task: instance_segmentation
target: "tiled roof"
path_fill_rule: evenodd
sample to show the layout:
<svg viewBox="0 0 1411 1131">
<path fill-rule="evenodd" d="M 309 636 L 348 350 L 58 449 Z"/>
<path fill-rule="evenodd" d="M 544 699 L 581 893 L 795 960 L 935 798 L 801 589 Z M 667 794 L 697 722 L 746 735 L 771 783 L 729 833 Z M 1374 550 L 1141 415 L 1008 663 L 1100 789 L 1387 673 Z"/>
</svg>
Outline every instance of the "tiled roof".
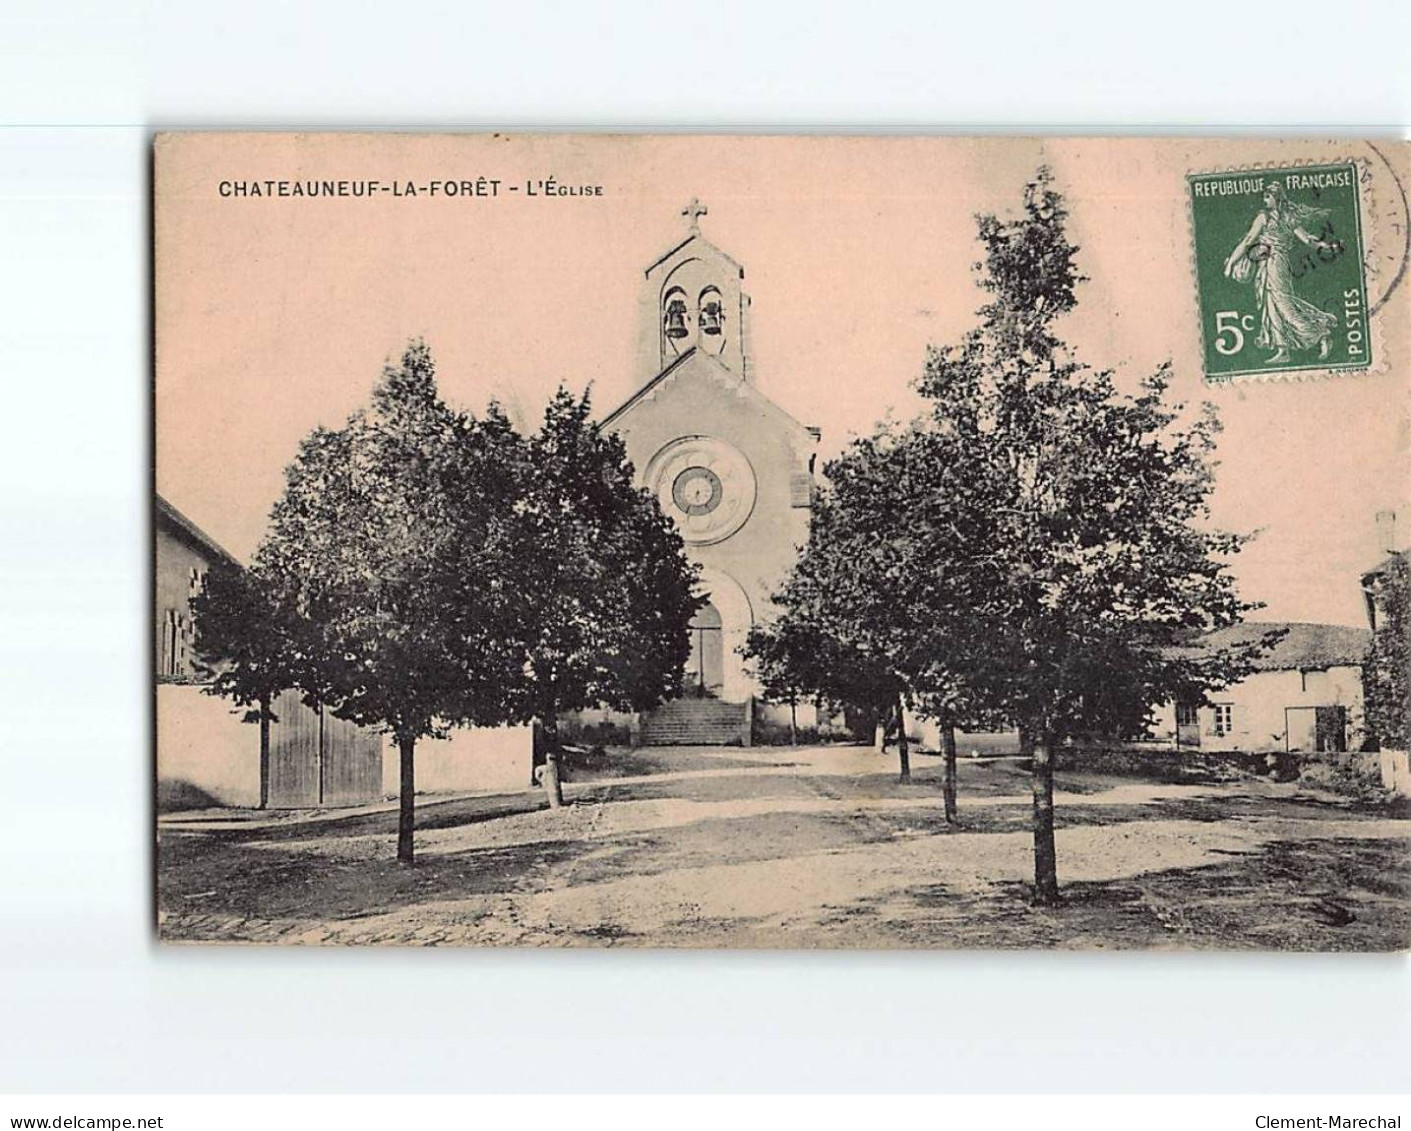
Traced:
<svg viewBox="0 0 1411 1131">
<path fill-rule="evenodd" d="M 1209 634 L 1201 639 L 1201 647 L 1210 651 L 1255 642 L 1274 629 L 1287 629 L 1286 633 L 1273 648 L 1254 661 L 1254 669 L 1261 671 L 1292 670 L 1319 670 L 1337 666 L 1355 666 L 1363 663 L 1372 638 L 1369 630 L 1339 625 L 1299 622 L 1244 622 Z"/>
</svg>

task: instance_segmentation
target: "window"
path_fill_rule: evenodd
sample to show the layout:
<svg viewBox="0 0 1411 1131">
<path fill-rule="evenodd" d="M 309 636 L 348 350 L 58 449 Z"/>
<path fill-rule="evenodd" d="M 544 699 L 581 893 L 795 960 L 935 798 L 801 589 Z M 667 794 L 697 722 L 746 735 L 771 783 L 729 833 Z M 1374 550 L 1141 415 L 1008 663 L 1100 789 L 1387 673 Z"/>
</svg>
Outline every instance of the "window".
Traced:
<svg viewBox="0 0 1411 1131">
<path fill-rule="evenodd" d="M 1215 715 L 1213 732 L 1216 737 L 1227 737 L 1233 732 L 1233 704 L 1227 703 L 1218 703 L 1214 705 Z"/>
<path fill-rule="evenodd" d="M 192 625 L 188 618 L 174 609 L 166 609 L 163 616 L 160 654 L 158 658 L 158 676 L 168 678 L 179 678 L 191 674 L 189 659 L 192 637 Z"/>
<path fill-rule="evenodd" d="M 813 485 L 811 475 L 804 473 L 792 473 L 790 479 L 790 506 L 796 508 L 807 508 L 812 505 L 813 497 Z"/>
<path fill-rule="evenodd" d="M 1183 702 L 1176 705 L 1176 722 L 1178 726 L 1198 726 L 1198 713 L 1199 705 L 1195 702 Z"/>
<path fill-rule="evenodd" d="M 177 657 L 179 640 L 176 610 L 166 609 L 163 616 L 162 627 L 161 654 L 159 658 L 159 672 L 161 676 L 171 677 L 177 674 Z"/>
</svg>

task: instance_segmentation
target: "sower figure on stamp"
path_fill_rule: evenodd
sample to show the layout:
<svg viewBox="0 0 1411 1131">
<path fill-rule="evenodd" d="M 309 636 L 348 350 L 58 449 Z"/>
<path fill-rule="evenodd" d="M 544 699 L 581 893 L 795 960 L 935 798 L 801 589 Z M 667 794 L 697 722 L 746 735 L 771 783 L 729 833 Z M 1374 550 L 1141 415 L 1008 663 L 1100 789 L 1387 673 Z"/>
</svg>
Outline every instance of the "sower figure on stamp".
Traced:
<svg viewBox="0 0 1411 1131">
<path fill-rule="evenodd" d="M 1288 362 L 1290 349 L 1307 350 L 1317 346 L 1319 359 L 1328 357 L 1337 318 L 1295 294 L 1292 264 L 1302 244 L 1334 257 L 1340 249 L 1337 245 L 1309 231 L 1322 231 L 1330 211 L 1289 201 L 1279 183 L 1271 183 L 1263 193 L 1263 208 L 1224 263 L 1224 274 L 1242 283 L 1252 278 L 1261 314 L 1261 326 L 1256 342 L 1260 347 L 1276 350 L 1264 364 Z"/>
</svg>

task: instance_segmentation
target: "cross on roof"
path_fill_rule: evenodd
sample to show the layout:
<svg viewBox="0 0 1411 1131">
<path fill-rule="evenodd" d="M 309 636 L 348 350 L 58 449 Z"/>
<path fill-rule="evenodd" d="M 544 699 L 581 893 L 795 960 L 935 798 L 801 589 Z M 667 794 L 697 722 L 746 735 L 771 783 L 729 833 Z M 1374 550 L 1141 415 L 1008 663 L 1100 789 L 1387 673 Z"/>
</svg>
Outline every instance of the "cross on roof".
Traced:
<svg viewBox="0 0 1411 1131">
<path fill-rule="evenodd" d="M 699 232 L 699 218 L 708 213 L 707 207 L 694 196 L 691 200 L 681 211 L 681 215 L 688 218 L 691 232 Z"/>
</svg>

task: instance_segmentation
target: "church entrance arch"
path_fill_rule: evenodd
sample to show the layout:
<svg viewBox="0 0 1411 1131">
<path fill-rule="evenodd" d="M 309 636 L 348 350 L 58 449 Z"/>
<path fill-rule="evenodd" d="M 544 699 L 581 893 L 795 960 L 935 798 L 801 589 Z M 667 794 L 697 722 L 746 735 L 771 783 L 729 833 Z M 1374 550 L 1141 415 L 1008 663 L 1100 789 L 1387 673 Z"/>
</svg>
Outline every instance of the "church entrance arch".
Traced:
<svg viewBox="0 0 1411 1131">
<path fill-rule="evenodd" d="M 714 605 L 708 602 L 696 614 L 690 625 L 691 643 L 691 654 L 687 664 L 686 690 L 688 695 L 719 697 L 724 680 L 724 659 L 721 616 Z"/>
<path fill-rule="evenodd" d="M 698 688 L 704 688 L 706 693 L 729 702 L 743 702 L 753 694 L 753 687 L 746 673 L 744 660 L 740 653 L 754 619 L 751 603 L 744 589 L 732 576 L 716 568 L 706 566 L 701 569 L 698 590 L 708 600 L 692 621 L 692 658 L 687 673 L 687 694 L 699 694 Z"/>
</svg>

